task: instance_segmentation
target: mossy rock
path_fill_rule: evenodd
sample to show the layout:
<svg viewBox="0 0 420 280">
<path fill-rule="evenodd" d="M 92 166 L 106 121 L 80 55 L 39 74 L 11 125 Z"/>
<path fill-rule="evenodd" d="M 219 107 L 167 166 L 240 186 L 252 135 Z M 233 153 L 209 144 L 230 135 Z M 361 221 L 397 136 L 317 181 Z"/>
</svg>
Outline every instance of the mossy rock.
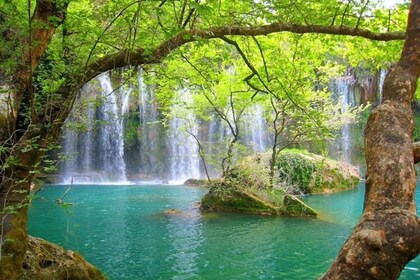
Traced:
<svg viewBox="0 0 420 280">
<path fill-rule="evenodd" d="M 221 182 L 223 183 L 214 184 L 203 198 L 201 204 L 201 209 L 208 212 L 234 212 L 264 215 L 280 215 L 303 216 L 315 216 L 316 212 L 305 204 L 300 200 L 291 195 L 286 194 L 280 190 L 260 189 L 244 188 L 236 187 L 229 182 Z"/>
<path fill-rule="evenodd" d="M 306 194 L 311 193 L 324 193 L 340 191 L 353 188 L 360 182 L 360 175 L 357 168 L 347 163 L 337 161 L 301 150 L 291 149 L 282 151 L 278 156 L 276 160 L 277 174 L 277 179 L 279 183 L 290 188 L 293 192 Z"/>
<path fill-rule="evenodd" d="M 294 195 L 286 194 L 284 197 L 283 203 L 285 211 L 288 215 L 295 216 L 316 216 L 317 214 L 315 210 L 308 206 L 301 200 L 295 196 Z"/>
<path fill-rule="evenodd" d="M 258 214 L 279 214 L 280 208 L 265 202 L 249 193 L 244 190 L 233 188 L 225 188 L 224 184 L 218 184 L 211 187 L 208 193 L 202 198 L 201 208 L 206 211 L 235 212 Z"/>
<path fill-rule="evenodd" d="M 79 254 L 75 252 L 67 250 L 55 244 L 39 238 L 29 236 L 29 241 L 28 248 L 23 265 L 23 276 L 19 279 L 24 280 L 65 280 L 69 279 L 76 280 L 103 280 L 108 279 L 99 270 L 89 263 Z"/>
<path fill-rule="evenodd" d="M 292 149 L 285 149 L 278 154 L 275 164 L 275 173 L 273 183 L 271 187 L 270 172 L 271 152 L 259 153 L 244 158 L 226 175 L 224 179 L 232 184 L 237 184 L 244 188 L 263 189 L 282 189 L 285 193 L 295 194 L 326 193 L 340 191 L 354 188 L 360 182 L 360 175 L 357 168 L 349 164 L 337 161 L 308 152 L 304 150 Z"/>
<path fill-rule="evenodd" d="M 187 180 L 184 183 L 185 186 L 194 187 L 208 187 L 209 185 L 209 181 L 206 179 L 195 179 L 191 178 Z"/>
<path fill-rule="evenodd" d="M 354 188 L 360 180 L 358 170 L 353 166 L 304 151 L 287 149 L 280 152 L 276 159 L 275 166 L 275 175 L 271 183 L 270 174 L 271 153 L 260 153 L 244 158 L 225 175 L 222 182 L 212 184 L 208 193 L 203 197 L 201 208 L 206 211 L 239 212 L 257 214 L 304 216 L 315 216 L 316 212 L 301 201 L 295 194 L 321 193 L 337 191 Z"/>
</svg>

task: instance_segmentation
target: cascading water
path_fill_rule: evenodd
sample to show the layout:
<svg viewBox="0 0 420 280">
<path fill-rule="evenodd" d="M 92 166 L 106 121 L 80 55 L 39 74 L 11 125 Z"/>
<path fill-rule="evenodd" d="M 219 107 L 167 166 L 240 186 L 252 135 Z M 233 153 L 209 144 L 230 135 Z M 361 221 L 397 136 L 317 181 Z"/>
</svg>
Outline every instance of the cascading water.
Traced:
<svg viewBox="0 0 420 280">
<path fill-rule="evenodd" d="M 110 179 L 114 181 L 126 181 L 125 173 L 123 127 L 121 113 L 118 107 L 117 102 L 110 78 L 108 73 L 104 73 L 98 77 L 98 79 L 102 89 L 101 94 L 102 92 L 103 103 L 99 111 L 99 118 L 106 124 L 100 127 L 99 140 L 101 159 L 101 169 L 105 172 L 107 179 Z"/>
<path fill-rule="evenodd" d="M 333 88 L 334 92 L 338 95 L 341 100 L 341 107 L 342 113 L 346 112 L 350 107 L 355 105 L 355 102 L 352 88 L 355 81 L 353 76 L 348 76 L 344 77 L 338 78 L 333 81 Z M 341 130 L 341 160 L 348 163 L 350 162 L 351 154 L 351 145 L 350 124 L 345 123 Z"/>
<path fill-rule="evenodd" d="M 92 160 L 92 149 L 93 139 L 92 133 L 89 132 L 93 130 L 94 115 L 95 113 L 93 106 L 90 104 L 87 109 L 87 124 L 86 122 L 87 133 L 80 135 L 81 139 L 81 143 L 85 144 L 81 146 L 81 155 L 83 155 L 83 158 L 81 164 L 81 168 L 83 172 L 88 174 L 91 172 L 93 163 Z"/>
<path fill-rule="evenodd" d="M 104 73 L 96 78 L 96 82 L 99 82 L 99 87 L 96 87 L 91 84 L 87 85 L 82 91 L 76 105 L 78 109 L 77 113 L 83 114 L 86 118 L 83 122 L 86 130 L 77 132 L 67 127 L 64 132 L 64 150 L 65 154 L 72 158 L 64 163 L 62 170 L 65 182 L 75 181 L 76 182 L 88 182 L 92 181 L 101 182 L 109 181 L 120 182 L 126 181 L 125 172 L 123 130 L 121 115 L 113 89 L 109 73 Z M 93 106 L 94 102 L 85 102 L 95 95 L 100 96 L 101 107 L 97 108 Z M 73 122 L 80 122 L 74 114 L 67 121 L 67 126 L 70 127 Z M 95 129 L 95 124 L 98 120 L 102 125 Z"/>
<path fill-rule="evenodd" d="M 192 135 L 198 136 L 198 122 L 195 116 L 189 112 L 184 118 L 176 117 L 173 118 L 170 123 L 170 131 L 168 139 L 168 143 L 171 156 L 169 160 L 170 164 L 170 180 L 177 180 L 181 179 L 184 180 L 190 178 L 200 178 L 200 161 L 198 153 L 198 144 Z M 179 92 L 181 104 L 187 104 L 192 102 L 192 97 L 188 90 L 184 90 Z M 172 111 L 182 110 L 176 104 L 172 106 Z"/>
<path fill-rule="evenodd" d="M 214 138 L 217 131 L 217 123 L 212 119 L 209 123 L 207 133 L 207 138 L 205 143 L 208 148 L 207 149 L 207 153 L 210 155 L 214 154 Z"/>
<path fill-rule="evenodd" d="M 94 157 L 95 153 L 95 135 L 94 128 L 96 116 L 96 108 L 92 99 L 92 98 L 96 98 L 90 94 L 97 90 L 97 85 L 91 83 L 84 86 L 79 94 L 77 101 L 75 105 L 75 109 L 66 121 L 64 132 L 64 138 L 63 147 L 64 153 L 69 159 L 65 161 L 61 170 L 61 175 L 64 177 L 63 182 L 71 182 L 72 180 L 76 182 L 82 182 L 97 181 L 101 179 L 95 176 L 95 161 Z M 84 129 L 77 129 L 80 125 L 84 127 Z M 75 125 L 76 129 L 73 128 Z"/>
<path fill-rule="evenodd" d="M 380 105 L 382 103 L 383 91 L 383 87 L 385 79 L 387 72 L 387 71 L 382 69 L 379 71 L 378 86 L 378 100 Z"/>
<path fill-rule="evenodd" d="M 173 118 L 170 123 L 170 134 L 168 139 L 168 143 L 170 147 L 170 160 L 169 158 L 170 166 L 170 180 L 184 180 L 190 178 L 200 178 L 200 166 L 198 152 L 198 147 L 196 142 L 192 136 L 187 134 L 184 130 L 185 126 L 190 124 L 189 120 L 187 120 L 180 118 Z M 188 128 L 189 132 L 195 135 L 198 133 L 198 129 L 196 125 Z M 193 115 L 188 117 L 193 118 Z"/>
<path fill-rule="evenodd" d="M 76 169 L 76 162 L 78 157 L 77 150 L 77 133 L 69 128 L 66 128 L 64 134 L 63 148 L 63 152 L 66 157 L 61 169 L 61 175 L 63 178 L 62 180 L 65 182 L 71 182 L 72 176 L 76 175 L 77 170 Z M 71 116 L 67 121 L 67 123 L 72 122 Z"/>
<path fill-rule="evenodd" d="M 69 129 L 65 129 L 64 152 L 69 155 L 74 155 L 72 159 L 64 163 L 61 172 L 66 178 L 67 183 L 73 176 L 77 182 L 84 181 L 96 181 L 100 182 L 111 181 L 126 181 L 126 161 L 130 162 L 128 178 L 135 181 L 177 181 L 200 177 L 200 162 L 197 145 L 194 139 L 182 130 L 187 123 L 193 124 L 189 129 L 194 135 L 198 135 L 198 128 L 195 117 L 190 113 L 186 119 L 174 118 L 169 122 L 167 129 L 162 125 L 153 88 L 145 83 L 143 74 L 140 69 L 136 88 L 132 83 L 125 87 L 121 86 L 114 92 L 109 73 L 105 73 L 97 77 L 94 82 L 86 86 L 89 90 L 83 90 L 76 103 L 77 114 L 87 116 L 86 132 L 77 133 Z M 124 137 L 128 132 L 137 134 L 136 138 L 129 148 L 125 151 Z M 98 106 L 81 106 L 86 103 L 81 96 L 92 98 L 99 96 L 100 101 L 91 102 Z M 134 121 L 137 128 L 133 129 L 129 122 L 133 122 L 133 114 L 136 107 L 136 103 L 138 107 L 137 116 Z M 190 94 L 183 94 L 184 102 L 192 102 Z M 70 117 L 68 123 L 78 121 L 74 118 Z M 138 99 L 133 98 L 134 93 L 138 93 Z M 177 110 L 175 106 L 172 110 Z M 137 155 L 132 154 L 136 151 Z"/>
<path fill-rule="evenodd" d="M 357 78 L 355 74 L 350 74 L 343 77 L 337 78 L 332 81 L 330 87 L 337 99 L 337 100 L 341 102 L 341 111 L 344 113 L 351 107 L 363 104 L 371 104 L 372 106 L 376 106 L 382 102 L 382 90 L 387 70 L 381 70 L 372 76 L 364 76 Z M 342 127 L 341 132 L 334 146 L 329 150 L 332 151 L 332 157 L 342 160 L 349 163 L 358 164 L 364 164 L 360 162 L 362 154 L 357 152 L 364 143 L 358 143 L 355 149 L 352 137 L 356 136 L 360 139 L 362 137 L 363 131 L 357 131 L 357 127 L 345 121 Z M 359 135 L 351 135 L 351 133 L 360 133 Z"/>
<path fill-rule="evenodd" d="M 354 80 L 352 76 L 337 80 L 337 87 L 338 91 L 342 94 L 342 112 L 348 111 L 348 108 L 355 105 L 354 100 L 352 93 L 352 87 Z M 342 156 L 342 160 L 349 163 L 350 161 L 351 146 L 350 145 L 351 141 L 350 128 L 350 124 L 345 123 L 341 131 L 341 142 L 343 155 Z"/>
<path fill-rule="evenodd" d="M 157 109 L 157 104 L 155 99 L 153 87 L 146 84 L 144 80 L 144 76 L 141 69 L 138 74 L 138 105 L 138 111 L 139 135 L 138 143 L 139 147 L 139 155 L 138 169 L 139 175 L 137 179 L 144 180 L 148 180 L 161 179 L 166 177 L 166 164 L 162 162 L 166 153 L 164 141 L 161 140 L 165 137 L 161 127 L 159 113 Z"/>
<path fill-rule="evenodd" d="M 245 132 L 246 136 L 245 143 L 246 141 L 247 146 L 251 147 L 254 152 L 261 152 L 265 151 L 268 147 L 267 148 L 268 136 L 268 132 L 267 134 L 268 129 L 263 115 L 263 108 L 259 105 L 254 105 L 251 109 L 248 114 L 244 119 Z"/>
<path fill-rule="evenodd" d="M 202 133 L 199 138 L 201 141 L 206 161 L 206 166 L 210 177 L 220 177 L 221 173 L 221 168 L 219 159 L 223 156 L 222 153 L 226 145 L 227 130 L 225 126 L 222 125 L 221 120 L 217 118 L 215 114 L 207 121 L 202 121 L 199 128 Z M 205 171 L 203 167 L 200 174 L 204 177 L 205 175 Z"/>
<path fill-rule="evenodd" d="M 128 88 L 126 89 L 123 87 L 124 86 L 120 87 L 119 93 L 121 94 L 122 98 L 121 116 L 123 116 L 129 112 L 129 108 L 130 98 L 132 94 L 133 85 L 130 83 Z M 122 79 L 121 83 L 124 84 L 124 82 Z"/>
<path fill-rule="evenodd" d="M 158 109 L 158 102 L 155 97 L 153 86 L 146 84 L 144 73 L 140 69 L 136 82 L 132 82 L 114 90 L 109 73 L 104 73 L 83 88 L 77 101 L 74 112 L 67 121 L 68 127 L 74 122 L 83 122 L 86 130 L 78 132 L 68 128 L 64 130 L 63 152 L 73 158 L 61 165 L 61 173 L 69 183 L 73 176 L 76 182 L 85 181 L 103 182 L 108 181 L 168 181 L 177 182 L 190 178 L 203 178 L 205 175 L 196 140 L 186 132 L 186 126 L 189 132 L 197 137 L 203 147 L 209 174 L 213 177 L 220 176 L 220 160 L 226 156 L 226 150 L 231 134 L 226 123 L 213 112 L 208 112 L 213 115 L 207 120 L 200 119 L 190 112 L 185 111 L 185 105 L 192 101 L 191 94 L 184 88 L 175 94 L 178 101 L 174 102 L 171 109 L 173 113 L 184 110 L 183 115 L 171 119 L 164 126 L 162 113 Z M 247 152 L 261 152 L 269 149 L 272 141 L 262 107 L 255 105 L 247 109 L 240 123 L 240 143 L 248 147 Z M 349 107 L 357 104 L 355 96 L 357 93 L 354 75 L 332 80 L 331 89 L 342 103 L 342 111 L 346 111 Z M 350 125 L 344 125 L 337 143 L 339 155 L 331 156 L 350 162 L 352 148 L 350 130 Z M 376 83 L 380 96 L 385 71 L 381 71 L 376 79 L 370 79 Z M 176 106 L 184 106 L 182 110 Z M 376 87 L 369 85 L 372 90 Z M 92 101 L 87 103 L 85 99 Z"/>
</svg>

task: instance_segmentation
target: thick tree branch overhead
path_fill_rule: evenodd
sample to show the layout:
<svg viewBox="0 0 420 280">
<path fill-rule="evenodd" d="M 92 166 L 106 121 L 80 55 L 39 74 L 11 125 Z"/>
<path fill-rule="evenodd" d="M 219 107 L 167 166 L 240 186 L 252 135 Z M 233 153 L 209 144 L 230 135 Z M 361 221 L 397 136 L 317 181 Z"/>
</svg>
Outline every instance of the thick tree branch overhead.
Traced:
<svg viewBox="0 0 420 280">
<path fill-rule="evenodd" d="M 129 65 L 151 64 L 159 62 L 174 50 L 188 43 L 197 41 L 203 39 L 221 39 L 226 36 L 232 35 L 237 36 L 262 36 L 276 33 L 289 32 L 299 34 L 322 34 L 339 35 L 355 37 L 360 37 L 376 41 L 385 41 L 402 40 L 406 37 L 404 32 L 397 32 L 377 33 L 367 30 L 352 27 L 342 26 L 303 25 L 290 23 L 277 22 L 272 24 L 251 27 L 239 26 L 225 26 L 206 29 L 202 30 L 196 29 L 186 30 L 182 31 L 163 42 L 153 50 L 145 52 L 145 48 L 140 48 L 136 50 L 125 50 L 112 54 L 106 56 L 90 64 L 87 68 L 82 82 L 85 83 L 101 73 L 112 69 L 119 68 Z"/>
</svg>

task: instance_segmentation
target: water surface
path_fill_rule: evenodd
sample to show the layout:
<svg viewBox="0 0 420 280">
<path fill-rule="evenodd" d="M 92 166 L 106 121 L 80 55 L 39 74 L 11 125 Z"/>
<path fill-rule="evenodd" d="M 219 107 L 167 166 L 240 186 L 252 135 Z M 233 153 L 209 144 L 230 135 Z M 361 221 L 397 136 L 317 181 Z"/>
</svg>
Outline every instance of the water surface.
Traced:
<svg viewBox="0 0 420 280">
<path fill-rule="evenodd" d="M 320 276 L 328 267 L 351 231 L 361 212 L 363 200 L 363 186 L 351 191 L 337 194 L 309 196 L 305 198 L 306 202 L 321 212 L 320 219 L 310 218 L 266 217 L 236 214 L 201 214 L 197 208 L 197 203 L 207 190 L 203 188 L 193 188 L 182 186 L 139 185 L 121 186 L 91 185 L 75 186 L 66 194 L 65 201 L 75 204 L 67 208 L 59 207 L 55 202 L 68 188 L 63 185 L 45 186 L 30 208 L 29 231 L 32 235 L 41 237 L 57 243 L 67 248 L 81 252 L 86 259 L 101 269 L 111 280 L 134 279 L 314 279 Z M 416 259 L 404 270 L 400 279 L 420 279 L 420 260 Z"/>
</svg>

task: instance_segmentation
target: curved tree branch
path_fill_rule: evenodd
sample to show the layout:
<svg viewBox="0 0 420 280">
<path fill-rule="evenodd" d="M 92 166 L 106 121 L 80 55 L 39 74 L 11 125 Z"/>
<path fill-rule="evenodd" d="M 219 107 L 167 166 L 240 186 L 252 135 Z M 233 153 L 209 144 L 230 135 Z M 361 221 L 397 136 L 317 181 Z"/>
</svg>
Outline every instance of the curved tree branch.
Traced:
<svg viewBox="0 0 420 280">
<path fill-rule="evenodd" d="M 269 92 L 272 93 L 271 89 L 269 89 L 269 88 L 259 74 L 259 73 L 248 59 L 244 52 L 242 50 L 237 42 L 228 38 L 224 36 L 223 36 L 219 39 L 221 39 L 227 43 L 234 46 L 237 51 L 240 55 L 245 63 L 251 71 L 253 73 L 253 77 L 255 75 L 264 87 L 268 93 Z"/>
<path fill-rule="evenodd" d="M 153 50 L 145 54 L 144 49 L 140 48 L 133 51 L 125 50 L 109 55 L 97 60 L 89 65 L 85 73 L 85 77 L 81 80 L 83 84 L 90 80 L 101 73 L 116 68 L 123 67 L 129 65 L 152 64 L 159 62 L 174 50 L 188 43 L 197 41 L 201 39 L 220 39 L 228 35 L 257 36 L 283 32 L 288 32 L 300 34 L 323 34 L 340 35 L 364 38 L 377 41 L 403 40 L 406 34 L 403 32 L 377 33 L 367 30 L 343 26 L 300 25 L 298 24 L 279 22 L 267 25 L 250 27 L 238 26 L 228 26 L 218 27 L 202 30 L 194 29 L 182 31 L 162 43 Z"/>
<path fill-rule="evenodd" d="M 104 29 L 102 32 L 95 41 L 93 46 L 91 49 L 85 64 L 86 67 L 89 63 L 90 59 L 93 54 L 94 50 L 95 50 L 97 45 L 105 34 L 109 29 L 115 22 L 115 21 L 123 15 L 126 10 L 135 4 L 138 4 L 138 1 L 136 1 L 129 4 L 122 9 L 108 24 Z"/>
</svg>

